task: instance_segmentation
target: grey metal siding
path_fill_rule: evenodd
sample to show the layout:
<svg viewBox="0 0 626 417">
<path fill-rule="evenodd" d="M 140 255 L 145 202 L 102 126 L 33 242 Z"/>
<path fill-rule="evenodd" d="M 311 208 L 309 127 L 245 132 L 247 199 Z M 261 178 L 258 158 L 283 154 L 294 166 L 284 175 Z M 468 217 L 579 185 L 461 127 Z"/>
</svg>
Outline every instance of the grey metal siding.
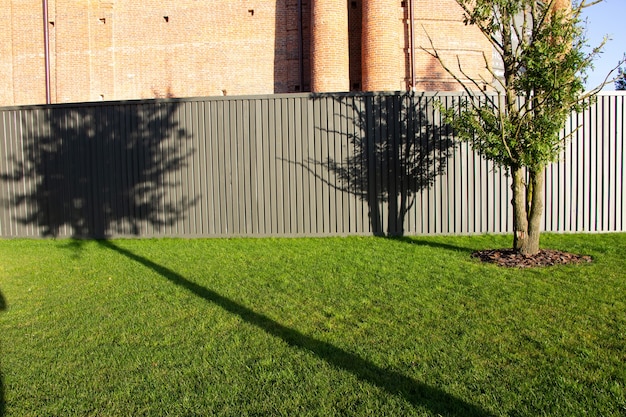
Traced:
<svg viewBox="0 0 626 417">
<path fill-rule="evenodd" d="M 0 108 L 0 237 L 32 237 L 195 236 L 217 237 L 240 236 L 314 236 L 388 234 L 449 234 L 504 233 L 511 231 L 510 182 L 504 171 L 474 153 L 469 143 L 456 141 L 444 123 L 435 101 L 451 107 L 463 96 L 445 93 L 420 95 L 363 93 L 355 94 L 288 95 L 136 101 Z M 571 136 L 560 161 L 547 167 L 544 230 L 559 232 L 607 232 L 624 230 L 625 157 L 624 152 L 624 93 L 602 93 L 594 105 L 582 114 L 572 114 L 562 136 Z"/>
</svg>

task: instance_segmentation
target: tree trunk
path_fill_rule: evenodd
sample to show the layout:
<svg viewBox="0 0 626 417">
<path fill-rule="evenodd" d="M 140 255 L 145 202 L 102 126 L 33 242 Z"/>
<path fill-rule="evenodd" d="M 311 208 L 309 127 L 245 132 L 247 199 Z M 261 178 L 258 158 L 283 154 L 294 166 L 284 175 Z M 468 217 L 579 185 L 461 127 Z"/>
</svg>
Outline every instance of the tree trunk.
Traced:
<svg viewBox="0 0 626 417">
<path fill-rule="evenodd" d="M 513 244 L 513 250 L 520 251 L 525 246 L 528 239 L 528 223 L 526 199 L 526 187 L 524 179 L 524 170 L 520 167 L 514 167 L 511 169 L 513 180 L 512 187 L 513 197 L 512 201 L 513 211 L 513 231 L 514 235 Z"/>
<path fill-rule="evenodd" d="M 527 197 L 530 204 L 528 211 L 528 236 L 525 242 L 520 248 L 520 252 L 525 255 L 533 255 L 539 253 L 539 245 L 541 229 L 541 223 L 544 206 L 544 167 L 541 167 L 536 170 L 530 170 L 529 175 L 530 187 L 532 194 Z"/>
<path fill-rule="evenodd" d="M 541 229 L 541 223 L 544 207 L 544 166 L 534 170 L 529 170 L 529 185 L 525 185 L 523 169 L 519 168 L 512 170 L 513 174 L 513 182 L 512 186 L 513 194 L 513 230 L 514 234 L 513 249 L 525 255 L 536 255 L 539 251 L 539 245 Z"/>
</svg>

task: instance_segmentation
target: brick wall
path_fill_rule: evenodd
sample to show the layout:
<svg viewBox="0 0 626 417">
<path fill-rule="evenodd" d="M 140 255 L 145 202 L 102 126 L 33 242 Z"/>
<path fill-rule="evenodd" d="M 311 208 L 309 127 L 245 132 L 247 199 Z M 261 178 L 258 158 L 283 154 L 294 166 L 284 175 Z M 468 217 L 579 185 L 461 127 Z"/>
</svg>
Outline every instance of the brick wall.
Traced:
<svg viewBox="0 0 626 417">
<path fill-rule="evenodd" d="M 12 23 L 13 17 L 11 4 L 9 7 L 0 7 L 0 18 L 5 24 L 0 27 L 0 103 L 10 104 L 14 102 L 13 87 L 13 32 Z"/>
<path fill-rule="evenodd" d="M 192 0 L 50 0 L 49 6 L 52 94 L 53 102 L 65 102 L 158 97 L 271 93 L 276 90 L 293 91 L 298 83 L 298 58 L 287 47 L 287 42 L 296 42 L 297 26 L 293 14 L 295 7 L 286 8 L 287 0 L 250 2 L 242 0 L 214 1 L 209 3 Z M 0 78 L 2 89 L 0 105 L 39 103 L 45 102 L 45 84 L 42 11 L 41 0 L 9 0 L 9 5 L 0 12 L 10 24 L 0 29 L 0 46 L 3 57 Z M 276 66 L 276 59 L 290 64 Z"/>
<path fill-rule="evenodd" d="M 214 0 L 210 2 L 194 0 L 49 0 L 50 68 L 51 97 L 53 102 L 72 102 L 178 96 L 196 96 L 281 93 L 311 90 L 312 49 L 311 0 Z M 410 70 L 407 66 L 409 46 L 406 16 L 406 0 L 322 0 L 334 7 L 345 7 L 348 12 L 339 25 L 348 32 L 348 60 L 342 64 L 343 89 L 362 89 L 364 68 L 373 69 L 387 83 L 365 88 L 398 90 L 408 86 Z M 6 24 L 0 27 L 0 105 L 45 103 L 45 72 L 42 0 L 4 0 L 0 15 Z M 469 74 L 484 74 L 483 50 L 491 57 L 490 46 L 474 29 L 463 25 L 460 11 L 453 0 L 415 0 L 416 65 L 417 87 L 421 89 L 458 89 L 453 80 L 420 47 L 430 47 L 424 29 L 447 58 L 461 57 Z M 385 18 L 379 22 L 371 21 L 366 26 L 379 31 L 380 35 L 364 37 L 365 1 L 372 1 Z M 362 57 L 363 45 L 371 41 L 376 43 L 377 52 Z M 302 26 L 299 25 L 299 2 L 302 6 Z M 382 12 L 387 6 L 393 13 Z M 336 45 L 328 41 L 329 49 Z"/>
<path fill-rule="evenodd" d="M 463 24 L 463 13 L 455 0 L 440 0 L 430 1 L 414 0 L 415 6 L 414 15 L 415 57 L 416 89 L 421 90 L 452 91 L 459 90 L 459 85 L 450 75 L 445 72 L 439 63 L 426 52 L 422 48 L 432 51 L 432 44 L 438 52 L 449 69 L 455 70 L 457 76 L 462 79 L 467 79 L 458 69 L 457 56 L 460 60 L 463 72 L 475 79 L 483 79 L 491 81 L 492 76 L 486 69 L 486 65 L 492 65 L 493 61 L 491 45 L 477 28 Z"/>
<path fill-rule="evenodd" d="M 190 0 L 118 0 L 114 5 L 113 27 L 115 47 L 115 93 L 116 98 L 248 94 L 273 92 L 274 88 L 275 40 L 276 25 L 275 18 L 276 3 L 272 2 L 253 3 L 241 0 L 213 1 L 210 9 L 206 7 L 207 3 Z"/>
<path fill-rule="evenodd" d="M 40 1 L 28 0 L 11 0 L 7 5 L 4 1 L 0 12 L 4 18 L 3 23 L 0 27 L 0 46 L 2 54 L 0 61 L 0 85 L 4 88 L 0 90 L 0 103 L 5 105 L 25 103 L 45 103 L 45 81 L 43 39 L 43 26 L 42 19 L 43 9 Z"/>
</svg>

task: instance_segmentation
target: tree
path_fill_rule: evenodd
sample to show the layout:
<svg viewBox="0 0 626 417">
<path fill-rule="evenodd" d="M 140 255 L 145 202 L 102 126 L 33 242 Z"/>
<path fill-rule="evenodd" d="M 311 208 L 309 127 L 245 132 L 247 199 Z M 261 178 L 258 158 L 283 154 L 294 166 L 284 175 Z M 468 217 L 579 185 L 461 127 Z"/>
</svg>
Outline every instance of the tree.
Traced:
<svg viewBox="0 0 626 417">
<path fill-rule="evenodd" d="M 622 68 L 618 68 L 618 75 L 615 81 L 615 89 L 619 91 L 623 91 L 626 90 L 626 70 Z"/>
<path fill-rule="evenodd" d="M 457 72 L 449 68 L 435 48 L 428 50 L 457 81 L 462 84 L 468 97 L 457 109 L 457 115 L 449 114 L 459 137 L 472 143 L 475 150 L 507 171 L 512 176 L 513 248 L 524 255 L 533 255 L 539 252 L 540 225 L 544 207 L 544 173 L 546 165 L 557 160 L 565 140 L 560 134 L 568 117 L 573 110 L 580 111 L 586 107 L 597 90 L 584 95 L 585 72 L 590 68 L 593 60 L 600 52 L 602 45 L 588 53 L 584 52 L 585 42 L 580 17 L 581 9 L 600 2 L 583 0 L 573 7 L 568 0 L 456 0 L 463 10 L 466 24 L 476 26 L 490 42 L 503 63 L 503 76 L 499 77 L 488 64 L 497 93 L 485 91 L 479 87 L 485 84 L 493 84 L 491 80 L 471 80 L 470 85 L 463 84 L 459 73 L 469 80 L 459 61 Z"/>
</svg>

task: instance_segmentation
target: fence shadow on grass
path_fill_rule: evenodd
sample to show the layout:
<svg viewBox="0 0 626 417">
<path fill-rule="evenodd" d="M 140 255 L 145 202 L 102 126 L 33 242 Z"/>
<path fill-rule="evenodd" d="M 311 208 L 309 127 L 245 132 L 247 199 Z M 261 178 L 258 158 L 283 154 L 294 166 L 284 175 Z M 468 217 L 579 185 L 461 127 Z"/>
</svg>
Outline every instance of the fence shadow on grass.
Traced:
<svg viewBox="0 0 626 417">
<path fill-rule="evenodd" d="M 493 415 L 479 407 L 447 393 L 439 389 L 414 380 L 398 372 L 384 369 L 353 354 L 336 347 L 329 343 L 315 339 L 296 330 L 283 325 L 232 300 L 189 280 L 177 273 L 144 257 L 137 255 L 106 240 L 99 242 L 104 247 L 141 264 L 157 273 L 172 283 L 185 289 L 197 296 L 220 307 L 226 311 L 239 317 L 246 322 L 279 339 L 293 347 L 311 352 L 322 360 L 347 372 L 390 393 L 401 397 L 415 406 L 427 408 L 434 415 L 487 417 Z"/>
</svg>

